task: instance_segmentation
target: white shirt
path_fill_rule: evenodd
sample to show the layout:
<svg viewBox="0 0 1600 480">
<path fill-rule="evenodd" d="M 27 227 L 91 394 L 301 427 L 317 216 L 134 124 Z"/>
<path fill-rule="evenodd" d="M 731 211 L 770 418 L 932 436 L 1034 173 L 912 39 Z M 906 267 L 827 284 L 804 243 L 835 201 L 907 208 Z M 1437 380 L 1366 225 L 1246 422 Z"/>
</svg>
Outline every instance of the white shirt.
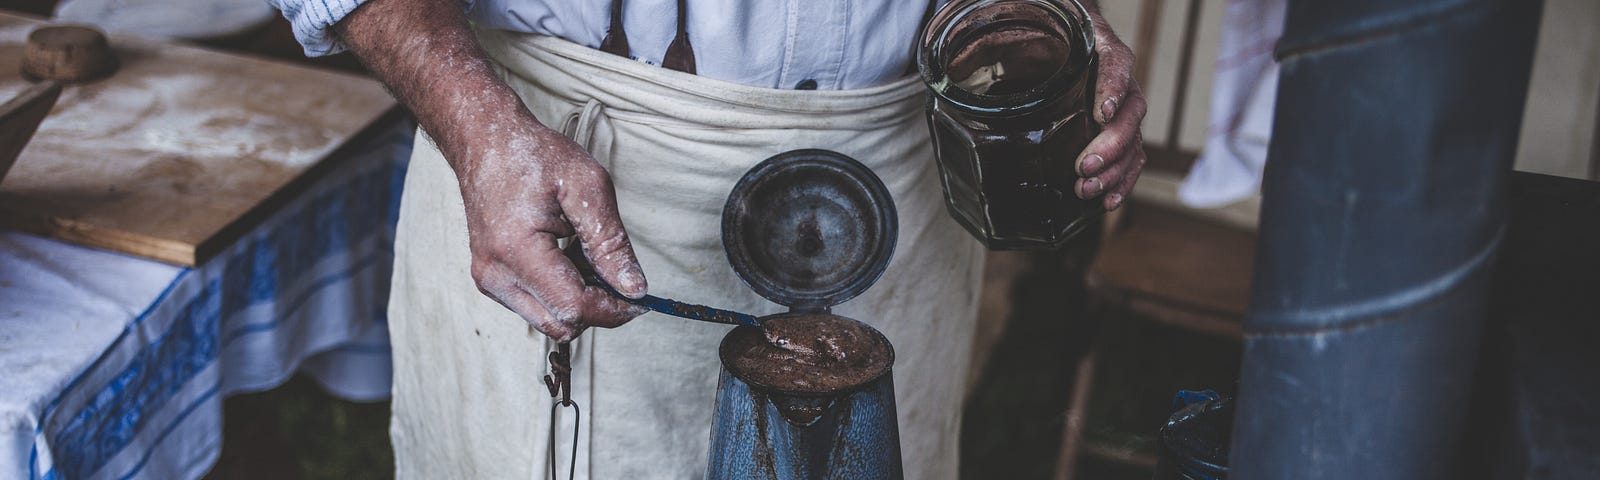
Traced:
<svg viewBox="0 0 1600 480">
<path fill-rule="evenodd" d="M 688 0 L 687 30 L 700 76 L 753 86 L 792 89 L 810 80 L 820 89 L 853 89 L 874 86 L 905 76 L 910 65 L 916 34 L 929 0 Z M 468 16 L 477 26 L 556 36 L 597 49 L 608 28 L 611 0 L 477 0 L 467 5 Z M 634 59 L 658 65 L 676 32 L 677 0 L 624 0 L 623 23 Z M 344 46 L 326 30 L 365 0 L 269 0 L 292 22 L 296 36 L 311 57 L 344 51 Z"/>
</svg>

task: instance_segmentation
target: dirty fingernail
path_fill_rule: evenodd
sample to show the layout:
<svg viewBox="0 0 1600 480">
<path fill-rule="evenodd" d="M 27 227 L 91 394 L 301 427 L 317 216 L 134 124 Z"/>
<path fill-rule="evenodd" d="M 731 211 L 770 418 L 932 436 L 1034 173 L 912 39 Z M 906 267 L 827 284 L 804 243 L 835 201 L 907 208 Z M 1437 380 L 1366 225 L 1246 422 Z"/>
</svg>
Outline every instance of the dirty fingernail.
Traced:
<svg viewBox="0 0 1600 480">
<path fill-rule="evenodd" d="M 1097 178 L 1090 178 L 1085 181 L 1083 188 L 1084 197 L 1091 197 L 1098 194 L 1102 190 L 1103 186 Z"/>
<path fill-rule="evenodd" d="M 1091 154 L 1082 161 L 1080 174 L 1093 174 L 1098 172 L 1104 162 L 1103 158 L 1097 154 Z"/>
<path fill-rule="evenodd" d="M 1109 122 L 1115 115 L 1117 108 L 1117 97 L 1109 97 L 1102 103 L 1102 117 L 1104 122 Z"/>
<path fill-rule="evenodd" d="M 1119 208 L 1123 202 L 1123 198 L 1122 194 L 1118 193 L 1113 193 L 1107 196 L 1107 201 L 1110 205 L 1108 210 L 1115 210 Z"/>
<path fill-rule="evenodd" d="M 568 342 L 576 338 L 581 330 L 577 327 L 558 323 L 547 324 L 544 333 L 557 342 Z"/>
</svg>

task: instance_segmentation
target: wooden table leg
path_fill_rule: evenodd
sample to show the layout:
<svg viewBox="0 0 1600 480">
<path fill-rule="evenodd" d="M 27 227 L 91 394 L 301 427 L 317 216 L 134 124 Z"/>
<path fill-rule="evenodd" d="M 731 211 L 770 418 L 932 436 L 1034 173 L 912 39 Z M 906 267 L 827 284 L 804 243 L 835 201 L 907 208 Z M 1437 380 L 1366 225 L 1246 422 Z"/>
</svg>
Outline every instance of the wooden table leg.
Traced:
<svg viewBox="0 0 1600 480">
<path fill-rule="evenodd" d="M 1078 363 L 1062 435 L 1061 452 L 1058 457 L 1055 479 L 1060 480 L 1071 480 L 1075 473 L 1077 456 L 1081 447 L 1085 417 L 1085 411 L 1088 405 L 1089 393 L 1093 380 L 1098 350 L 1098 341 Z"/>
</svg>

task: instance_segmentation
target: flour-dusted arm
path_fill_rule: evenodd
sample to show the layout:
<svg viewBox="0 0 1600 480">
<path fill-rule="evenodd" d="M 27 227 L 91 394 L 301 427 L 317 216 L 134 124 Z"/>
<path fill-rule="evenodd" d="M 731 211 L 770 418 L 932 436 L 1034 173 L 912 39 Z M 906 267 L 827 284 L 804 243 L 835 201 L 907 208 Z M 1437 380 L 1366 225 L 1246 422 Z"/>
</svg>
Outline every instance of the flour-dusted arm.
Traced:
<svg viewBox="0 0 1600 480">
<path fill-rule="evenodd" d="M 456 173 L 465 207 L 472 260 L 472 274 L 482 292 L 517 313 L 542 333 L 558 340 L 571 340 L 587 326 L 615 327 L 644 312 L 596 288 L 585 286 L 574 265 L 557 249 L 557 238 L 576 235 L 599 274 L 622 293 L 636 297 L 645 294 L 646 283 L 618 214 L 614 190 L 608 174 L 580 145 L 539 123 L 494 71 L 475 39 L 458 0 L 273 0 L 296 25 L 296 34 L 311 54 L 347 49 L 355 54 L 414 115 Z"/>
</svg>

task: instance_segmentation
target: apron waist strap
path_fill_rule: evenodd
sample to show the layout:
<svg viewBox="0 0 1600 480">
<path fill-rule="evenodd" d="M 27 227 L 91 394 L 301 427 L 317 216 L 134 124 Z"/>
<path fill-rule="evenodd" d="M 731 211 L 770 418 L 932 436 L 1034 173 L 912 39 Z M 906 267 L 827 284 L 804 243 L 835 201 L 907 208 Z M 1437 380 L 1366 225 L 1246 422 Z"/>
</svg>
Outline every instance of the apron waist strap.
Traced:
<svg viewBox="0 0 1600 480">
<path fill-rule="evenodd" d="M 539 95 L 552 95 L 575 108 L 595 99 L 606 106 L 608 116 L 629 122 L 669 124 L 679 128 L 748 129 L 863 130 L 895 125 L 922 113 L 925 88 L 914 75 L 867 89 L 827 91 L 806 91 L 752 87 L 649 66 L 554 37 L 487 29 L 477 32 L 486 51 L 511 76 L 520 77 L 518 83 L 535 86 Z"/>
</svg>

